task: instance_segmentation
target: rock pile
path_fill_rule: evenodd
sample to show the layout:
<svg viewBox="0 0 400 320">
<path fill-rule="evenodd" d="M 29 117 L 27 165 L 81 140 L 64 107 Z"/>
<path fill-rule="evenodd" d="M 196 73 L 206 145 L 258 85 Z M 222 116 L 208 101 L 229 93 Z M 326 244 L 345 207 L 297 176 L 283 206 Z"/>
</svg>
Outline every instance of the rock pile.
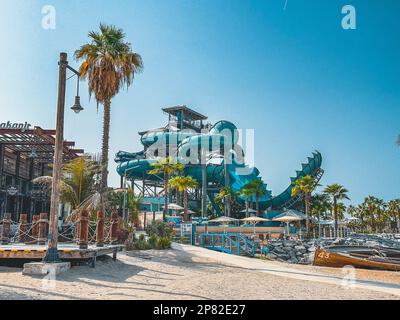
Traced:
<svg viewBox="0 0 400 320">
<path fill-rule="evenodd" d="M 306 240 L 303 241 L 299 240 L 295 241 L 283 240 L 274 240 L 269 242 L 269 253 L 265 256 L 271 259 L 294 264 L 310 264 L 312 263 L 315 250 L 315 242 Z"/>
</svg>

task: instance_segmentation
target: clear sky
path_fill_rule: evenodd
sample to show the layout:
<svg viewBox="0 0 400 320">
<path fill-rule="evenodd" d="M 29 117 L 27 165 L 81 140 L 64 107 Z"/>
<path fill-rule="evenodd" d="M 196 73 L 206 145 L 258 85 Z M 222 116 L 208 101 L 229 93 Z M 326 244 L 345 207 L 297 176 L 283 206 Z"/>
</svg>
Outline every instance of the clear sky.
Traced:
<svg viewBox="0 0 400 320">
<path fill-rule="evenodd" d="M 289 184 L 289 178 L 315 148 L 322 153 L 325 173 L 322 184 L 341 183 L 349 189 L 352 200 L 357 203 L 370 193 L 387 200 L 400 196 L 400 149 L 395 143 L 400 127 L 400 0 L 380 0 L 287 0 L 269 0 L 252 1 L 232 0 L 148 0 L 144 1 L 52 0 L 2 0 L 0 4 L 1 49 L 0 54 L 0 121 L 26 122 L 48 128 L 54 128 L 57 79 L 57 62 L 60 50 L 70 54 L 71 66 L 76 65 L 72 58 L 73 51 L 87 40 L 87 31 L 98 28 L 100 22 L 114 24 L 124 29 L 135 51 L 142 55 L 145 67 L 128 92 L 121 93 L 112 103 L 111 145 L 110 158 L 119 150 L 141 151 L 137 132 L 166 124 L 166 117 L 160 112 L 161 107 L 185 104 L 209 116 L 210 121 L 230 120 L 243 129 L 255 129 L 256 163 L 264 179 L 276 195 Z M 88 100 L 87 85 L 82 83 L 82 103 L 86 110 L 78 116 L 68 111 L 66 115 L 66 138 L 74 140 L 88 152 L 100 152 L 102 111 L 96 112 L 96 103 Z M 357 30 L 342 30 L 342 6 L 352 3 L 357 13 Z M 56 30 L 43 30 L 41 8 L 49 4 L 57 8 Z M 73 105 L 75 79 L 68 83 L 67 105 Z M 115 172 L 115 163 L 110 161 L 111 184 L 117 187 L 119 180 Z"/>
</svg>

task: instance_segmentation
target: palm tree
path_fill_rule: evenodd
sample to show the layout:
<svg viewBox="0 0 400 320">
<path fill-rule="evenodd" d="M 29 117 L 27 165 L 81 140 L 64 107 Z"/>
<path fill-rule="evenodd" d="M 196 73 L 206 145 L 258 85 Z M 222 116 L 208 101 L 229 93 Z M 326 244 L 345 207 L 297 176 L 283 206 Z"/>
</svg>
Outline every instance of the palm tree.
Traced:
<svg viewBox="0 0 400 320">
<path fill-rule="evenodd" d="M 227 209 L 232 207 L 233 203 L 235 202 L 237 197 L 240 193 L 239 192 L 235 192 L 232 188 L 228 186 L 229 187 L 222 187 L 220 191 L 215 198 L 216 201 L 224 204 L 225 209 L 227 216 L 230 216 L 231 212 Z"/>
<path fill-rule="evenodd" d="M 400 199 L 395 199 L 390 201 L 389 200 L 387 208 L 388 216 L 392 218 L 393 219 L 396 226 L 397 232 L 400 232 Z"/>
<path fill-rule="evenodd" d="M 96 176 L 100 173 L 100 168 L 96 162 L 92 161 L 90 157 L 86 156 L 82 156 L 65 163 L 62 168 L 61 195 L 61 202 L 65 204 L 67 203 L 71 205 L 71 209 L 73 210 L 77 208 L 87 199 L 95 193 L 96 185 Z M 33 180 L 33 183 L 46 186 L 46 187 L 51 188 L 53 178 L 50 176 L 42 176 Z"/>
<path fill-rule="evenodd" d="M 246 217 L 249 217 L 249 207 L 251 199 L 252 199 L 253 193 L 252 189 L 248 186 L 247 185 L 243 186 L 241 190 L 241 194 L 239 194 L 243 197 L 245 197 L 246 211 Z"/>
<path fill-rule="evenodd" d="M 135 74 L 142 71 L 143 66 L 141 57 L 139 54 L 132 52 L 131 44 L 125 41 L 125 34 L 122 29 L 110 25 L 100 24 L 100 32 L 92 31 L 88 34 L 90 42 L 83 45 L 75 52 L 75 56 L 76 60 L 83 60 L 80 69 L 80 74 L 83 79 L 88 78 L 89 94 L 90 96 L 94 95 L 98 105 L 102 103 L 104 107 L 103 124 L 102 151 L 102 157 L 101 192 L 105 192 L 108 185 L 108 163 L 111 99 L 117 95 L 121 88 L 130 86 L 134 78 Z"/>
<path fill-rule="evenodd" d="M 263 181 L 259 179 L 253 179 L 249 181 L 244 187 L 250 190 L 252 194 L 255 198 L 257 215 L 261 214 L 260 213 L 259 202 L 260 197 L 264 196 L 266 193 L 266 189 Z"/>
<path fill-rule="evenodd" d="M 184 169 L 184 165 L 180 163 L 177 163 L 175 159 L 171 157 L 162 158 L 157 162 L 150 165 L 155 168 L 148 172 L 153 175 L 163 174 L 164 186 L 164 201 L 163 220 L 166 221 L 166 215 L 168 208 L 168 199 L 169 181 L 170 177 L 174 174 L 178 172 L 182 172 Z"/>
<path fill-rule="evenodd" d="M 332 198 L 333 202 L 333 208 L 335 224 L 335 237 L 337 236 L 338 224 L 338 200 L 350 199 L 348 195 L 348 190 L 342 186 L 338 184 L 333 184 L 326 187 L 323 192 L 327 194 Z"/>
<path fill-rule="evenodd" d="M 386 221 L 386 204 L 383 200 L 373 196 L 367 196 L 364 201 L 363 206 L 366 211 L 367 216 L 371 227 L 374 232 L 381 232 L 382 228 L 384 225 Z"/>
<path fill-rule="evenodd" d="M 172 188 L 176 188 L 177 192 L 181 192 L 183 193 L 184 215 L 184 221 L 188 221 L 188 189 L 192 189 L 197 187 L 198 183 L 195 179 L 189 176 L 177 176 L 172 178 L 169 182 L 169 187 Z"/>
<path fill-rule="evenodd" d="M 327 215 L 327 212 L 331 210 L 332 204 L 331 204 L 329 196 L 326 194 L 323 193 L 319 194 L 314 194 L 311 199 L 311 210 L 310 214 L 317 217 L 319 222 L 318 227 L 318 233 L 320 238 L 321 236 L 321 223 L 320 225 L 321 218 L 321 214 L 324 219 L 325 219 Z"/>
<path fill-rule="evenodd" d="M 294 185 L 291 192 L 293 197 L 299 194 L 304 194 L 304 199 L 306 218 L 306 231 L 308 235 L 310 231 L 310 210 L 311 194 L 317 185 L 315 180 L 312 176 L 308 175 L 305 176 L 297 180 L 293 183 Z"/>
</svg>

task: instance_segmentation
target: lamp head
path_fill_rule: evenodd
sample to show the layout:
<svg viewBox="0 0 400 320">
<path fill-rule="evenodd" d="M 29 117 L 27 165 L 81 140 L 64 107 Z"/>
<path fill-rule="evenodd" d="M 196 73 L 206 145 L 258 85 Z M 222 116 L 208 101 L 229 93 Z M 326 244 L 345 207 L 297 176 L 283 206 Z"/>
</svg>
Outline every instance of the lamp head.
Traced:
<svg viewBox="0 0 400 320">
<path fill-rule="evenodd" d="M 76 96 L 75 98 L 75 102 L 73 106 L 71 108 L 76 114 L 80 113 L 83 109 L 84 110 L 80 103 L 80 96 Z"/>
</svg>

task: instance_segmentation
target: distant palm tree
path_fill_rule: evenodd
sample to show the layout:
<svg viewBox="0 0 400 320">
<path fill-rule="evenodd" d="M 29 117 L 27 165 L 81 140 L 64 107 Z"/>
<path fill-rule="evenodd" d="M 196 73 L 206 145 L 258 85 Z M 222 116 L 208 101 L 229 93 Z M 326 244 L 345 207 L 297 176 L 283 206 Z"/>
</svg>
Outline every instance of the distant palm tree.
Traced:
<svg viewBox="0 0 400 320">
<path fill-rule="evenodd" d="M 184 221 L 188 221 L 188 189 L 192 189 L 197 187 L 198 183 L 197 182 L 193 177 L 189 176 L 177 176 L 172 178 L 169 182 L 169 187 L 176 188 L 178 192 L 179 192 L 183 193 L 184 215 Z"/>
<path fill-rule="evenodd" d="M 250 191 L 255 199 L 256 204 L 256 208 L 257 214 L 258 216 L 260 214 L 259 201 L 260 197 L 264 196 L 266 193 L 266 191 L 265 186 L 263 181 L 259 179 L 251 179 L 244 187 L 250 190 Z"/>
<path fill-rule="evenodd" d="M 325 193 L 332 197 L 333 203 L 333 208 L 335 224 L 335 237 L 337 236 L 338 226 L 338 200 L 350 199 L 348 195 L 348 190 L 342 186 L 338 184 L 333 184 L 328 186 L 324 189 L 324 193 Z"/>
<path fill-rule="evenodd" d="M 249 217 L 249 210 L 250 202 L 253 196 L 253 192 L 251 188 L 250 188 L 246 185 L 242 187 L 241 192 L 241 196 L 244 197 L 245 197 L 246 211 L 246 217 Z"/>
<path fill-rule="evenodd" d="M 293 184 L 294 185 L 292 189 L 292 196 L 295 196 L 299 194 L 304 194 L 304 199 L 306 218 L 306 231 L 308 235 L 310 231 L 310 211 L 311 195 L 312 191 L 316 188 L 317 184 L 315 180 L 312 176 L 308 175 L 305 176 L 295 181 Z"/>
<path fill-rule="evenodd" d="M 157 162 L 150 165 L 155 168 L 151 170 L 150 169 L 149 174 L 154 175 L 162 174 L 164 181 L 164 201 L 163 220 L 166 221 L 166 215 L 168 208 L 168 199 L 169 181 L 170 177 L 174 174 L 178 172 L 182 172 L 184 169 L 184 165 L 180 163 L 177 163 L 175 159 L 171 157 L 166 158 L 162 158 Z"/>
<path fill-rule="evenodd" d="M 229 187 L 222 187 L 220 191 L 215 198 L 216 201 L 224 204 L 225 211 L 227 216 L 231 216 L 230 207 L 231 209 L 234 202 L 235 202 L 237 197 L 240 193 L 239 192 L 235 192 L 232 188 L 232 187 L 227 186 Z"/>
<path fill-rule="evenodd" d="M 132 52 L 131 44 L 125 41 L 125 34 L 122 29 L 110 25 L 100 24 L 100 32 L 91 31 L 88 35 L 90 39 L 90 42 L 81 46 L 75 53 L 75 58 L 83 61 L 80 67 L 80 74 L 83 79 L 88 78 L 89 94 L 94 95 L 98 105 L 102 103 L 104 107 L 103 126 L 102 149 L 102 157 L 101 192 L 105 192 L 108 185 L 108 163 L 111 99 L 117 95 L 121 88 L 130 86 L 136 73 L 141 72 L 143 67 L 141 55 Z"/>
</svg>

